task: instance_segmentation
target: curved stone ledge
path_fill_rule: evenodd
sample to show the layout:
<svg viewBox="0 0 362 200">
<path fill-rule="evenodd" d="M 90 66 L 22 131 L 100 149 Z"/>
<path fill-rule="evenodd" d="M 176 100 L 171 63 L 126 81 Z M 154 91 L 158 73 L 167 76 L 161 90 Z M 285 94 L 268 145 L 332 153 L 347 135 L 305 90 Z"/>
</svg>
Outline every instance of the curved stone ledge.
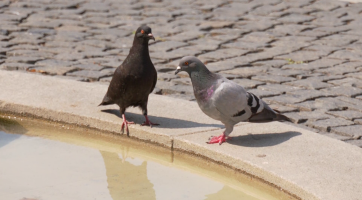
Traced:
<svg viewBox="0 0 362 200">
<path fill-rule="evenodd" d="M 158 144 L 173 149 L 189 152 L 229 166 L 261 179 L 302 199 L 359 199 L 362 195 L 360 188 L 362 184 L 360 177 L 362 173 L 362 149 L 325 136 L 278 122 L 262 124 L 239 123 L 232 134 L 233 138 L 223 145 L 209 145 L 205 143 L 211 135 L 219 135 L 222 131 L 220 123 L 209 118 L 202 113 L 196 103 L 157 95 L 151 95 L 149 101 L 149 109 L 150 119 L 162 125 L 154 128 L 140 126 L 144 119 L 139 108 L 129 108 L 126 113 L 128 120 L 135 121 L 136 125 L 131 125 L 129 136 L 142 140 Z M 38 75 L 15 72 L 0 71 L 0 112 L 32 116 L 49 120 L 89 127 L 119 134 L 122 120 L 118 117 L 119 113 L 117 106 L 97 107 L 107 89 L 106 85 L 73 81 Z"/>
</svg>

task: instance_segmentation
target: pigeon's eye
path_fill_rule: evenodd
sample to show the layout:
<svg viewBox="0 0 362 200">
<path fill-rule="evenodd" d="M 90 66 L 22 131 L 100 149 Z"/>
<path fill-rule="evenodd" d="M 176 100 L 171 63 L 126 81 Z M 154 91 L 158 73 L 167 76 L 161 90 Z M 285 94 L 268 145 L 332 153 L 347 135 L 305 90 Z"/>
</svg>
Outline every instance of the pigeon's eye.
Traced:
<svg viewBox="0 0 362 200">
<path fill-rule="evenodd" d="M 144 34 L 144 30 L 141 30 L 141 33 Z"/>
<path fill-rule="evenodd" d="M 190 63 L 186 62 L 183 64 L 187 65 Z"/>
</svg>

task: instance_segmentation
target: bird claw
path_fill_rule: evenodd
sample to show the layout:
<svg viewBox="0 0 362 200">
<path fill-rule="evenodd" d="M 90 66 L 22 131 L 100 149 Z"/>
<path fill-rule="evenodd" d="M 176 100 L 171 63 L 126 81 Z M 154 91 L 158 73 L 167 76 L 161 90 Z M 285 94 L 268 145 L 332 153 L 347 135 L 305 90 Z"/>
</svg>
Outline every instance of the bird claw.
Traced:
<svg viewBox="0 0 362 200">
<path fill-rule="evenodd" d="M 161 124 L 156 123 L 152 123 L 151 121 L 146 121 L 142 123 L 141 126 L 150 126 L 152 129 L 152 125 L 156 126 Z"/>
<path fill-rule="evenodd" d="M 210 144 L 219 143 L 220 146 L 224 141 L 225 143 L 227 139 L 225 135 L 223 133 L 222 135 L 213 137 L 209 140 L 210 141 L 206 143 Z"/>
<path fill-rule="evenodd" d="M 124 119 L 124 120 L 121 126 L 121 132 L 123 135 L 125 126 L 126 128 L 127 135 L 129 135 L 129 131 L 128 126 L 130 124 L 134 124 L 136 123 L 125 120 L 125 116 Z"/>
<path fill-rule="evenodd" d="M 143 126 L 150 126 L 152 129 L 152 125 L 156 125 L 154 126 L 161 125 L 157 123 L 153 123 L 149 120 L 147 115 L 144 115 L 146 120 L 145 122 L 140 125 Z"/>
</svg>

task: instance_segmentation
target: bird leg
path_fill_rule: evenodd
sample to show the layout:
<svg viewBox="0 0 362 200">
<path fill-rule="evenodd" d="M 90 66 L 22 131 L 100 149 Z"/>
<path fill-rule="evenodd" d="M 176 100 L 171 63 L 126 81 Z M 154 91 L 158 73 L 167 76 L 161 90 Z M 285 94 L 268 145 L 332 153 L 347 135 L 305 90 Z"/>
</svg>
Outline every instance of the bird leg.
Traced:
<svg viewBox="0 0 362 200">
<path fill-rule="evenodd" d="M 206 143 L 210 144 L 219 143 L 219 145 L 220 145 L 228 139 L 228 137 L 226 137 L 224 133 L 223 134 L 219 136 L 215 136 L 210 139 L 209 142 Z"/>
<path fill-rule="evenodd" d="M 161 125 L 157 123 L 153 123 L 149 120 L 147 115 L 144 115 L 146 120 L 143 124 L 140 125 L 143 126 L 150 126 L 152 129 L 152 125 Z"/>
<path fill-rule="evenodd" d="M 129 134 L 128 124 L 134 124 L 134 122 L 130 122 L 126 120 L 125 114 L 122 114 L 123 124 L 122 122 L 121 131 L 122 135 L 124 132 L 124 127 L 126 127 L 126 130 L 128 136 Z"/>
</svg>

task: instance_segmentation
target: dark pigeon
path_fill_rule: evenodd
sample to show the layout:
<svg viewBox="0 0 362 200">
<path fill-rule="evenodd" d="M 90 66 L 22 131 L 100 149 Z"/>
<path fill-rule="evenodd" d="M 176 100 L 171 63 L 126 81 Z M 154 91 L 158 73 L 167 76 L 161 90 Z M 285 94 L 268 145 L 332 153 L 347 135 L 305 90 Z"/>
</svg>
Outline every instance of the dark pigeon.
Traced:
<svg viewBox="0 0 362 200">
<path fill-rule="evenodd" d="M 221 143 L 225 142 L 229 135 L 233 130 L 235 124 L 246 121 L 258 123 L 259 122 L 282 121 L 290 121 L 290 119 L 269 107 L 264 101 L 255 95 L 247 91 L 241 86 L 217 74 L 210 72 L 202 62 L 193 56 L 188 56 L 183 58 L 182 58 L 176 71 L 175 74 L 179 73 L 180 71 L 184 71 L 188 73 L 192 82 L 195 97 L 199 106 L 204 113 L 213 119 L 221 121 L 225 126 L 225 130 L 222 135 L 212 138 L 208 143 Z"/>
<path fill-rule="evenodd" d="M 157 73 L 149 55 L 148 43 L 150 39 L 155 40 L 152 34 L 150 26 L 141 26 L 136 31 L 134 38 L 133 44 L 128 55 L 124 61 L 116 70 L 111 81 L 107 92 L 103 99 L 102 103 L 99 105 L 105 105 L 116 104 L 119 106 L 123 121 L 121 129 L 122 133 L 124 132 L 124 127 L 126 127 L 127 134 L 129 133 L 128 128 L 128 124 L 134 124 L 134 122 L 129 122 L 126 120 L 125 113 L 126 109 L 131 106 L 138 106 L 141 108 L 146 120 L 142 125 L 146 125 L 151 126 L 160 124 L 153 123 L 148 119 L 147 112 L 148 97 L 155 87 L 157 80 Z"/>
</svg>

